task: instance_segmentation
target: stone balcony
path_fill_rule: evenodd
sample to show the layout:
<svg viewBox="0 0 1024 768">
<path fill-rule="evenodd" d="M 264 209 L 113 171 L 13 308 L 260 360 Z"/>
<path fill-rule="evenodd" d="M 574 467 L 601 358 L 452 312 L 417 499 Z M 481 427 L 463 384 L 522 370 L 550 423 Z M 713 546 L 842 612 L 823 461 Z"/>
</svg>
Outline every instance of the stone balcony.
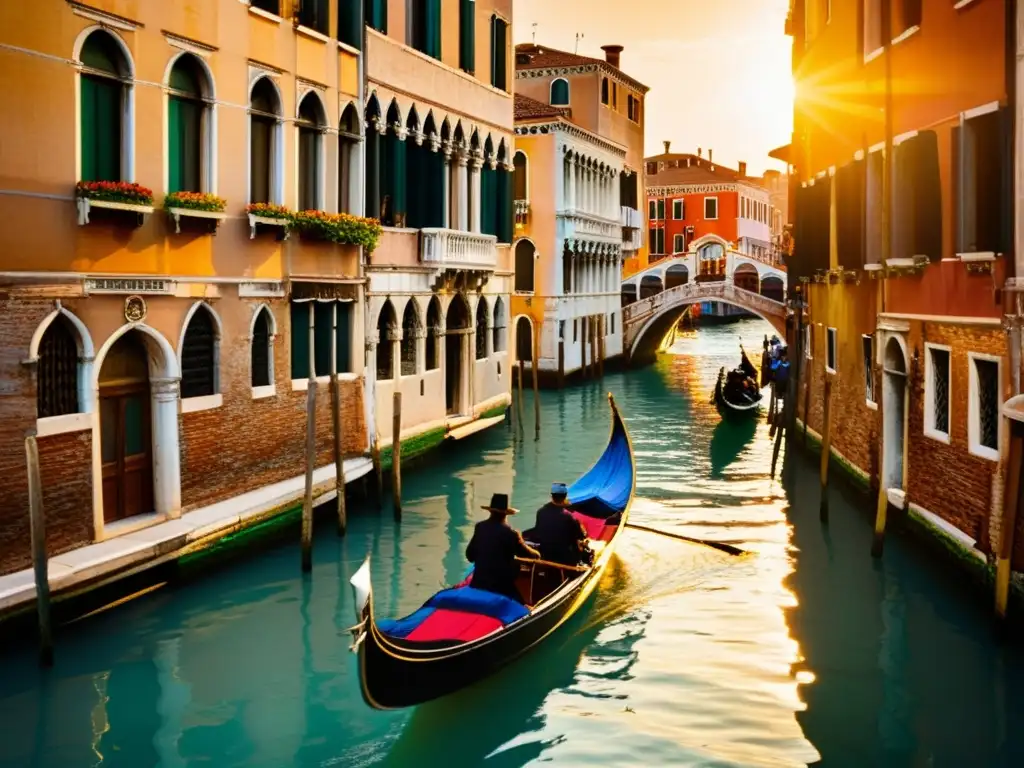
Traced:
<svg viewBox="0 0 1024 768">
<path fill-rule="evenodd" d="M 625 206 L 621 206 L 621 226 L 625 229 L 640 229 L 644 227 L 643 217 L 637 209 Z"/>
<path fill-rule="evenodd" d="M 497 240 L 496 236 L 439 228 L 425 228 L 421 230 L 420 259 L 423 266 L 432 267 L 435 275 L 434 285 L 435 289 L 445 286 L 452 289 L 475 288 L 487 282 L 497 268 Z"/>
<path fill-rule="evenodd" d="M 567 239 L 577 238 L 618 245 L 622 244 L 622 231 L 619 222 L 584 212 L 571 210 L 559 213 L 559 229 L 562 236 Z"/>
<path fill-rule="evenodd" d="M 515 223 L 518 225 L 525 225 L 528 221 L 531 209 L 530 201 L 525 199 L 518 199 L 514 201 L 514 207 Z"/>
</svg>

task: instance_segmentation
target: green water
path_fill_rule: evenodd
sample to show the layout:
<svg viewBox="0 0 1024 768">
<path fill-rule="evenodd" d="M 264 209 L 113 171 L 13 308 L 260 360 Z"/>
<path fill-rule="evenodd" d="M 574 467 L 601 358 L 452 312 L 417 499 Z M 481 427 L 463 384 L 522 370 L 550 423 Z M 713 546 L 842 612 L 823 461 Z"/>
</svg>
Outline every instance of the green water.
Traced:
<svg viewBox="0 0 1024 768">
<path fill-rule="evenodd" d="M 765 424 L 723 425 L 708 402 L 719 365 L 735 364 L 737 333 L 755 350 L 768 327 L 758 320 L 691 333 L 653 367 L 558 393 L 542 392 L 544 437 L 517 442 L 504 426 L 463 441 L 405 476 L 405 518 L 398 528 L 389 514 L 353 509 L 348 538 L 338 541 L 329 524 L 318 528 L 312 578 L 300 577 L 297 541 L 278 546 L 190 583 L 162 589 L 75 625 L 58 638 L 56 667 L 40 673 L 30 649 L 0 659 L 0 766 L 517 766 L 546 763 L 562 766 L 751 766 L 821 764 L 829 766 L 1024 766 L 1024 654 L 992 641 L 987 602 L 965 587 L 963 577 L 898 535 L 891 536 L 882 562 L 870 559 L 869 503 L 835 488 L 828 529 L 819 525 L 816 460 L 796 456 L 791 490 L 769 480 L 770 448 Z M 737 542 L 757 555 L 740 559 L 633 530 L 626 536 L 593 604 L 527 657 L 474 688 L 410 711 L 374 713 L 362 704 L 345 630 L 354 620 L 347 580 L 369 552 L 382 612 L 401 615 L 465 572 L 464 546 L 491 493 L 510 491 L 526 528 L 552 480 L 570 481 L 589 466 L 608 437 L 607 389 L 615 394 L 631 430 L 639 471 L 633 520 L 691 535 Z M 527 396 L 527 424 L 532 428 L 532 400 Z"/>
</svg>

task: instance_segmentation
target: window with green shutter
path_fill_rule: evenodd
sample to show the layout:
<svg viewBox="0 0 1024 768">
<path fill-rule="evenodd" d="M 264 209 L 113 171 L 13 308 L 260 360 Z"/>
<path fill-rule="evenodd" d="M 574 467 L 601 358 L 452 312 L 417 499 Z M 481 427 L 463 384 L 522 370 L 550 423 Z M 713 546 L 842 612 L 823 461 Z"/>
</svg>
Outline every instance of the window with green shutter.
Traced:
<svg viewBox="0 0 1024 768">
<path fill-rule="evenodd" d="M 201 66 L 192 54 L 183 54 L 177 61 L 172 69 L 169 83 L 171 91 L 168 103 L 169 192 L 183 191 L 202 192 L 202 150 L 204 138 L 204 113 L 207 107 L 203 100 L 203 89 L 201 84 L 205 78 Z"/>
<path fill-rule="evenodd" d="M 508 91 L 507 65 L 507 50 L 508 28 L 507 22 L 497 16 L 492 16 L 491 23 L 491 41 L 492 45 L 491 58 L 491 86 Z"/>
<path fill-rule="evenodd" d="M 387 35 L 387 0 L 364 0 L 365 24 L 379 32 Z"/>
<path fill-rule="evenodd" d="M 363 0 L 339 0 L 338 21 L 338 31 L 337 36 L 339 41 L 359 50 L 363 48 Z"/>
<path fill-rule="evenodd" d="M 303 0 L 299 6 L 299 24 L 319 32 L 325 35 L 329 35 L 329 0 Z"/>
<path fill-rule="evenodd" d="M 293 302 L 290 306 L 291 365 L 291 379 L 305 379 L 309 377 L 310 371 L 310 355 L 311 357 L 309 328 L 311 302 Z"/>
<path fill-rule="evenodd" d="M 476 5 L 475 0 L 460 0 L 460 69 L 471 74 L 475 73 L 475 27 Z"/>
<path fill-rule="evenodd" d="M 84 41 L 80 56 L 83 67 L 81 78 L 80 124 L 81 144 L 81 181 L 122 181 L 123 122 L 125 111 L 126 90 L 123 80 L 130 76 L 130 69 L 119 45 L 109 33 L 103 30 L 96 30 Z"/>
<path fill-rule="evenodd" d="M 300 105 L 298 120 L 299 165 L 298 169 L 299 185 L 299 210 L 318 210 L 322 208 L 322 201 L 320 195 L 320 181 L 322 158 L 322 133 L 326 120 L 321 102 L 315 93 L 309 92 L 303 99 Z"/>
<path fill-rule="evenodd" d="M 411 5 L 410 43 L 412 47 L 436 59 L 441 59 L 441 0 L 412 0 Z"/>
<path fill-rule="evenodd" d="M 331 362 L 332 348 L 334 344 L 334 302 L 325 302 L 315 301 L 314 306 L 314 369 L 316 377 L 331 374 Z"/>
</svg>

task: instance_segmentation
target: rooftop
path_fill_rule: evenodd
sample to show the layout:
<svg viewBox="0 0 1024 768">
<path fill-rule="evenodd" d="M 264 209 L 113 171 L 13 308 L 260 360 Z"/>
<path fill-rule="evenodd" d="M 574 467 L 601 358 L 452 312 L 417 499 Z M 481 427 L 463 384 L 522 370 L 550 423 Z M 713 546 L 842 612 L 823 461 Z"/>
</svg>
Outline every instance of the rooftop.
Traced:
<svg viewBox="0 0 1024 768">
<path fill-rule="evenodd" d="M 563 117 L 571 119 L 571 108 L 551 105 L 516 92 L 514 96 L 514 117 L 515 121 Z"/>
<path fill-rule="evenodd" d="M 645 158 L 645 164 L 653 163 L 664 164 L 665 168 L 647 175 L 648 186 L 663 186 L 705 183 L 734 183 L 744 178 L 738 171 L 712 162 L 708 158 L 686 153 L 670 153 Z"/>
<path fill-rule="evenodd" d="M 628 81 L 643 93 L 649 92 L 649 88 L 625 73 L 618 66 L 614 66 L 606 60 L 577 54 L 531 43 L 522 43 L 515 46 L 516 62 L 516 70 L 529 70 L 551 68 L 560 68 L 597 65 L 600 69 L 614 73 Z"/>
</svg>

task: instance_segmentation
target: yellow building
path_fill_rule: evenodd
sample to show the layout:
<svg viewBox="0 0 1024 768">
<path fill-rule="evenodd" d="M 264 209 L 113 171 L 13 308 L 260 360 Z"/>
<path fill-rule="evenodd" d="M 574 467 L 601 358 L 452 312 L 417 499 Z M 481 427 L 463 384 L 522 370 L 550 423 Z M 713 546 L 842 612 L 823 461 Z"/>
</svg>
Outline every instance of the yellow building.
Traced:
<svg viewBox="0 0 1024 768">
<path fill-rule="evenodd" d="M 24 434 L 38 433 L 50 555 L 173 520 L 255 489 L 302 481 L 305 438 L 304 402 L 309 381 L 340 372 L 344 452 L 358 457 L 368 449 L 364 367 L 364 279 L 358 241 L 372 242 L 375 223 L 328 216 L 292 226 L 271 206 L 248 212 L 251 202 L 302 210 L 363 213 L 359 48 L 339 41 L 336 32 L 362 28 L 331 1 L 255 0 L 175 0 L 0 3 L 0 80 L 8 107 L 0 128 L 0 337 L 4 351 L 0 359 L 0 574 L 28 566 L 29 557 Z M 317 413 L 317 477 L 333 480 L 330 399 L 322 388 Z"/>
<path fill-rule="evenodd" d="M 622 46 L 606 45 L 604 61 L 531 44 L 516 47 L 516 140 L 514 193 L 516 216 L 514 320 L 518 359 L 532 363 L 536 328 L 539 378 L 561 384 L 566 376 L 622 353 L 621 281 L 625 262 L 647 262 L 642 247 L 644 223 L 638 204 L 643 187 L 643 114 L 647 88 L 619 69 Z"/>
</svg>

